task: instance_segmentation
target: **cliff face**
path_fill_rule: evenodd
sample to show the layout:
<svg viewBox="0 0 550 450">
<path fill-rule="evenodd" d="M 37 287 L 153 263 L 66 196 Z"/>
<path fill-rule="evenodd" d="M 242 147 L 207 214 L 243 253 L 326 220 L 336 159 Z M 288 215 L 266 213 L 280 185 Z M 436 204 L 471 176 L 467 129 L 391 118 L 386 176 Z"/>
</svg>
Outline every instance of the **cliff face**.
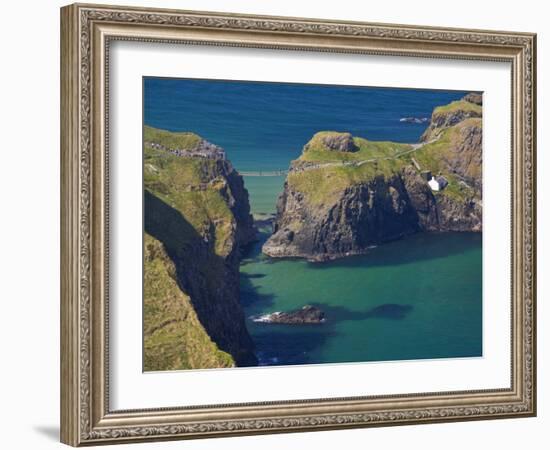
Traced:
<svg viewBox="0 0 550 450">
<path fill-rule="evenodd" d="M 370 245 L 380 242 L 391 240 L 419 230 L 417 215 L 408 196 L 402 176 L 396 175 L 388 179 L 381 176 L 369 180 L 364 183 L 352 184 L 340 191 L 329 202 L 312 205 L 306 195 L 291 183 L 287 182 L 278 203 L 274 233 L 263 248 L 263 252 L 273 257 L 303 257 L 315 260 L 361 253 Z"/>
<path fill-rule="evenodd" d="M 246 190 L 241 177 L 233 168 L 221 149 L 189 133 L 172 133 L 146 128 L 144 152 L 144 223 L 145 227 L 144 270 L 145 274 L 144 309 L 145 370 L 164 370 L 190 368 L 224 367 L 234 365 L 252 365 L 256 363 L 252 341 L 245 326 L 244 314 L 239 301 L 239 248 L 256 238 Z M 162 286 L 170 286 L 169 290 L 163 294 Z"/>
<path fill-rule="evenodd" d="M 482 104 L 481 95 L 472 93 L 467 95 L 461 100 L 453 102 L 447 105 L 441 106 L 435 109 L 432 114 L 430 125 L 421 137 L 421 142 L 427 142 L 438 138 L 444 129 L 451 127 L 468 118 L 480 118 L 482 115 Z"/>
<path fill-rule="evenodd" d="M 369 246 L 392 240 L 420 231 L 481 231 L 482 208 L 481 191 L 482 131 L 481 116 L 474 117 L 456 112 L 454 104 L 435 111 L 429 128 L 431 137 L 429 142 L 413 145 L 400 144 L 389 142 L 372 142 L 343 133 L 325 132 L 316 134 L 305 147 L 301 157 L 292 163 L 283 192 L 278 201 L 274 232 L 263 248 L 264 253 L 273 257 L 302 257 L 312 260 L 324 260 L 366 252 Z M 443 176 L 448 185 L 440 191 L 433 191 L 428 182 L 429 172 L 435 176 Z M 448 119 L 443 119 L 444 111 Z"/>
</svg>

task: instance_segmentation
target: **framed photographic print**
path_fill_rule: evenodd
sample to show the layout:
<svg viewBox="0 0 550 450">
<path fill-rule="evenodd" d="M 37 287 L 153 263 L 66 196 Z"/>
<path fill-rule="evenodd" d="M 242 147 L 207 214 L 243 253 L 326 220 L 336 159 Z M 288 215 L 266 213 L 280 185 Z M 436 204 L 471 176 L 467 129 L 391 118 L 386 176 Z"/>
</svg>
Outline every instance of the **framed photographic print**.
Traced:
<svg viewBox="0 0 550 450">
<path fill-rule="evenodd" d="M 69 445 L 83 445 L 528 416 L 536 414 L 535 289 L 535 138 L 536 36 L 528 33 L 456 29 L 75 4 L 61 9 L 62 169 L 61 440 Z"/>
</svg>

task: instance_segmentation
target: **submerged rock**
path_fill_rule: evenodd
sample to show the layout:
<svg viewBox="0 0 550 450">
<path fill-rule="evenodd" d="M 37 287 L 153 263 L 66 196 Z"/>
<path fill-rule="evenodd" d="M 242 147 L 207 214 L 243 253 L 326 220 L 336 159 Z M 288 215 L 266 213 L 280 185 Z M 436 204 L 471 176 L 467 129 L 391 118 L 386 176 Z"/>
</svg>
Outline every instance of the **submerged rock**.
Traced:
<svg viewBox="0 0 550 450">
<path fill-rule="evenodd" d="M 320 309 L 310 305 L 307 305 L 298 310 L 287 312 L 275 312 L 259 316 L 250 317 L 254 322 L 282 324 L 319 324 L 325 322 L 325 314 Z"/>
</svg>

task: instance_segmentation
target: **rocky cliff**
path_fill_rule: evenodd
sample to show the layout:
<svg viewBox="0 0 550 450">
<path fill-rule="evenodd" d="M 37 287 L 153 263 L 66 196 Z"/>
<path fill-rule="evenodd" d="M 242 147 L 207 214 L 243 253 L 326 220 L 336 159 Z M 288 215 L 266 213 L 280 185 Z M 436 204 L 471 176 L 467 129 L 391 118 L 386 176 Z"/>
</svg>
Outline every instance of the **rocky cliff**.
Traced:
<svg viewBox="0 0 550 450">
<path fill-rule="evenodd" d="M 390 142 L 374 142 L 345 133 L 329 132 L 317 133 L 305 147 L 299 159 L 292 162 L 283 192 L 279 198 L 273 236 L 263 245 L 263 252 L 272 257 L 301 257 L 317 261 L 364 253 L 372 246 L 420 231 L 482 231 L 481 169 L 482 155 L 482 131 L 481 106 L 466 99 L 435 109 L 430 124 L 419 144 L 401 144 Z M 434 190 L 428 182 L 434 176 L 443 183 L 441 190 Z"/>
<path fill-rule="evenodd" d="M 438 107 L 433 111 L 429 127 L 427 129 L 421 137 L 421 141 L 426 142 L 432 140 L 437 139 L 443 130 L 457 124 L 467 118 L 481 118 L 482 114 L 482 99 L 481 94 L 471 93 L 460 100 L 452 102 L 449 104 Z"/>
<path fill-rule="evenodd" d="M 239 249 L 256 238 L 246 190 L 242 178 L 234 169 L 222 150 L 191 133 L 172 133 L 146 127 L 144 135 L 144 225 L 145 229 L 144 250 L 144 370 L 151 370 L 219 367 L 256 364 L 252 341 L 245 326 L 244 314 L 239 301 Z"/>
</svg>

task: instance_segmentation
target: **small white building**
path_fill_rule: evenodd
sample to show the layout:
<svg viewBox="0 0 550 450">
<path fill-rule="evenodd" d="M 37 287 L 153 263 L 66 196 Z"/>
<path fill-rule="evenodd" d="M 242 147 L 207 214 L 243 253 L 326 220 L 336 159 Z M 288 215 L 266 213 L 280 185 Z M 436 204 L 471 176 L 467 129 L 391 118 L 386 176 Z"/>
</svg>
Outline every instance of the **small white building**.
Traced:
<svg viewBox="0 0 550 450">
<path fill-rule="evenodd" d="M 435 177 L 431 176 L 433 177 L 428 181 L 428 183 L 433 192 L 434 191 L 438 191 L 442 190 L 448 185 L 448 181 L 443 177 L 441 176 Z"/>
</svg>

